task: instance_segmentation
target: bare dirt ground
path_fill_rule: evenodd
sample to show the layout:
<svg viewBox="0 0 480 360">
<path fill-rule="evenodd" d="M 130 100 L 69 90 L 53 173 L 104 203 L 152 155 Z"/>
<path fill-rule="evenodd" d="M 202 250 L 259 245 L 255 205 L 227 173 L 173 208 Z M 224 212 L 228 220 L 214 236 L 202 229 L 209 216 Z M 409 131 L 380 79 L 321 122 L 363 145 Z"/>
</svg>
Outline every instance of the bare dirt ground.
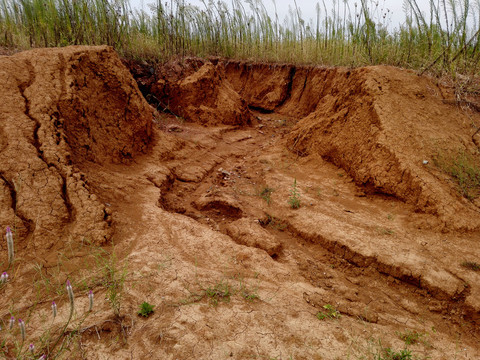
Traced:
<svg viewBox="0 0 480 360">
<path fill-rule="evenodd" d="M 19 352 L 19 330 L 7 330 L 10 316 L 28 319 L 26 343 L 34 342 L 38 350 L 56 341 L 68 316 L 68 298 L 63 286 L 67 278 L 72 281 L 76 297 L 75 315 L 50 358 L 62 348 L 61 358 L 122 359 L 388 359 L 388 349 L 397 353 L 407 348 L 416 359 L 480 359 L 480 273 L 462 266 L 462 261 L 480 262 L 480 215 L 477 201 L 464 199 L 449 176 L 433 164 L 437 155 L 463 151 L 479 156 L 475 132 L 480 123 L 479 113 L 454 104 L 451 90 L 412 72 L 388 67 L 353 69 L 300 67 L 193 59 L 164 65 L 155 69 L 131 63 L 127 64 L 147 100 L 170 113 L 153 111 L 142 97 L 132 77 L 109 47 L 71 47 L 63 49 L 37 50 L 0 58 L 3 101 L 0 120 L 1 192 L 0 225 L 16 227 L 16 263 L 8 269 L 11 279 L 0 288 L 2 329 L 0 333 L 4 358 L 14 358 Z M 156 306 L 149 318 L 137 317 L 138 306 L 145 301 Z M 86 313 L 88 289 L 95 292 L 95 309 Z M 49 308 L 53 299 L 59 304 L 59 316 L 52 321 Z M 6 244 L 2 244 L 2 270 L 8 268 Z M 116 253 L 117 257 L 103 257 L 102 249 Z M 112 302 L 112 293 L 122 297 Z"/>
</svg>

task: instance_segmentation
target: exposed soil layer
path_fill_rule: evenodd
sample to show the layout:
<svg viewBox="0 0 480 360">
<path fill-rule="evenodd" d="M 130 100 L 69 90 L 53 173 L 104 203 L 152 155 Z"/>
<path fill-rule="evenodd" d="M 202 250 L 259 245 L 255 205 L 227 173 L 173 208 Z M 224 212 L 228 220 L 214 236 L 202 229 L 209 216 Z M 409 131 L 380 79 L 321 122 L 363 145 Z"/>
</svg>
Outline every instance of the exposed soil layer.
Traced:
<svg viewBox="0 0 480 360">
<path fill-rule="evenodd" d="M 168 110 L 189 121 L 197 122 L 206 125 L 245 125 L 251 123 L 251 116 L 246 103 L 234 89 L 228 81 L 224 81 L 225 77 L 223 69 L 210 63 L 201 64 L 197 62 L 187 62 L 185 66 L 180 68 L 177 63 L 168 63 L 163 66 L 162 78 L 154 83 L 150 91 L 155 97 L 155 101 L 162 105 L 164 110 Z M 193 66 L 199 66 L 198 70 Z"/>
<path fill-rule="evenodd" d="M 19 241 L 17 246 L 28 246 L 27 243 L 48 248 L 55 244 L 57 237 L 67 233 L 73 236 L 79 241 L 84 238 L 101 244 L 110 238 L 112 231 L 109 212 L 90 189 L 86 178 L 78 167 L 84 160 L 98 163 L 129 162 L 133 156 L 146 150 L 151 133 L 152 111 L 138 91 L 137 85 L 111 48 L 104 47 L 98 48 L 70 47 L 65 49 L 34 50 L 0 58 L 0 91 L 2 98 L 0 105 L 0 180 L 2 199 L 0 203 L 0 223 L 3 229 L 7 224 L 15 227 Z"/>
<path fill-rule="evenodd" d="M 474 230 L 480 227 L 480 215 L 478 205 L 462 198 L 455 186 L 433 165 L 436 156 L 440 153 L 466 152 L 479 159 L 477 146 L 474 141 L 478 123 L 478 113 L 466 113 L 455 103 L 452 92 L 424 77 L 418 77 L 414 72 L 390 67 L 372 67 L 357 69 L 296 67 L 292 65 L 255 64 L 239 62 L 216 62 L 216 73 L 225 73 L 226 77 L 212 77 L 220 93 L 224 93 L 218 83 L 231 85 L 252 109 L 280 114 L 300 121 L 290 134 L 287 143 L 288 149 L 303 157 L 316 153 L 344 170 L 366 191 L 389 195 L 415 206 L 416 211 L 438 215 L 435 220 L 425 226 L 448 230 Z M 206 88 L 184 83 L 189 79 L 205 76 L 205 67 L 214 72 L 213 63 L 195 64 L 199 70 L 191 74 L 194 70 L 191 59 L 182 67 L 178 63 L 169 67 L 169 77 L 172 84 L 182 84 L 197 93 Z M 194 103 L 181 91 L 175 91 L 168 95 L 172 102 Z M 178 76 L 186 75 L 185 81 L 171 75 L 171 68 L 176 68 Z M 233 118 L 223 111 L 225 123 L 235 123 L 226 119 Z M 152 91 L 162 97 L 155 84 Z M 164 84 L 164 80 L 157 83 Z"/>
<path fill-rule="evenodd" d="M 478 202 L 461 197 L 454 182 L 433 163 L 438 153 L 466 152 L 479 159 L 473 135 L 480 124 L 480 114 L 456 106 L 448 89 L 409 71 L 387 67 L 353 69 L 303 67 L 192 59 L 155 68 L 128 62 L 138 86 L 110 47 L 71 47 L 63 49 L 38 50 L 0 58 L 4 105 L 0 104 L 0 154 L 1 158 L 0 225 L 16 224 L 19 247 L 15 275 L 0 291 L 9 304 L 0 305 L 0 318 L 7 324 L 12 307 L 16 317 L 25 317 L 36 304 L 28 323 L 29 341 L 36 342 L 53 299 L 59 304 L 59 316 L 52 324 L 52 334 L 58 334 L 68 314 L 66 291 L 37 290 L 41 284 L 62 288 L 67 277 L 71 279 L 76 293 L 76 318 L 67 329 L 78 335 L 78 342 L 68 343 L 64 358 L 203 359 L 373 359 L 386 348 L 397 350 L 407 347 L 419 359 L 476 359 L 480 357 L 480 273 L 461 265 L 465 262 L 480 263 L 480 220 Z M 99 250 L 80 238 L 99 244 L 110 238 L 128 271 L 118 317 L 104 298 L 111 296 L 111 282 L 94 277 L 105 269 L 89 258 Z M 87 287 L 95 290 L 95 311 L 82 318 L 87 302 Z M 138 305 L 145 301 L 156 306 L 149 318 L 137 317 Z M 4 330 L 7 341 L 7 354 L 13 357 L 15 335 Z M 406 334 L 419 334 L 413 344 L 405 345 Z M 140 90 L 158 110 L 154 111 L 141 96 Z M 5 245 L 1 245 L 2 259 L 7 257 Z"/>
</svg>

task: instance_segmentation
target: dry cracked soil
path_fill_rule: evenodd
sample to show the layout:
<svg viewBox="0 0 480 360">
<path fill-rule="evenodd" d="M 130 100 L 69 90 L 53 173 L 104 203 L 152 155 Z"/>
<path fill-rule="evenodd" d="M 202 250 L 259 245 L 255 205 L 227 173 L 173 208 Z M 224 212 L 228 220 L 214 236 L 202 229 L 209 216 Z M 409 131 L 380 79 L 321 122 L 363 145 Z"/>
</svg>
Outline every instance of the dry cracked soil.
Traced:
<svg viewBox="0 0 480 360">
<path fill-rule="evenodd" d="M 1 353 L 4 358 L 32 358 L 26 344 L 35 343 L 35 357 L 81 359 L 406 359 L 409 352 L 412 359 L 480 359 L 480 271 L 480 202 L 473 188 L 462 191 L 440 163 L 459 154 L 479 164 L 478 99 L 460 100 L 452 88 L 408 70 L 382 66 L 352 69 L 268 64 L 216 59 L 183 59 L 156 66 L 121 60 L 112 48 L 75 46 L 58 49 L 39 49 L 0 57 L 0 226 L 14 228 L 15 262 L 8 265 L 6 240 L 0 244 L 0 271 L 9 271 L 9 280 L 0 286 Z M 69 323 L 69 305 L 65 280 L 71 280 L 75 296 L 74 313 Z M 23 342 L 17 325 L 9 330 L 10 317 L 26 319 L 26 338 Z M 136 314 L 143 301 L 156 306 L 148 318 Z M 88 312 L 88 290 L 94 293 L 94 309 Z M 58 317 L 51 316 L 51 301 L 58 303 Z"/>
</svg>

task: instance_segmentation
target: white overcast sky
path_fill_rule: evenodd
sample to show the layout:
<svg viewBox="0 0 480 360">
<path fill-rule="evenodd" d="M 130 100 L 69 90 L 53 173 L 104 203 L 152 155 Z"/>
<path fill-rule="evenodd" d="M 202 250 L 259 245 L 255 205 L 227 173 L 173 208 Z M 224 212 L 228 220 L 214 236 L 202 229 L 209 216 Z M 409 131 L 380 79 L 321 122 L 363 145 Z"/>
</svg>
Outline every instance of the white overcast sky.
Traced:
<svg viewBox="0 0 480 360">
<path fill-rule="evenodd" d="M 377 0 L 380 8 L 389 9 L 391 14 L 389 27 L 393 28 L 404 22 L 405 16 L 403 9 L 403 0 Z M 301 9 L 302 17 L 307 23 L 310 18 L 314 18 L 316 15 L 316 0 L 296 0 L 297 5 Z M 275 1 L 280 22 L 283 23 L 283 20 L 288 13 L 289 7 L 294 8 L 294 0 L 275 0 Z M 157 1 L 147 0 L 130 0 L 132 7 L 139 9 L 143 8 L 148 12 L 148 8 L 147 4 L 153 4 Z M 417 0 L 420 9 L 428 14 L 429 12 L 429 0 Z M 263 0 L 263 3 L 269 12 L 272 18 L 274 17 L 274 8 L 272 0 Z M 204 6 L 201 0 L 185 0 L 185 3 L 189 3 L 204 8 Z M 333 0 L 325 0 L 325 4 L 329 12 L 333 9 Z M 349 0 L 349 2 L 353 12 L 355 1 L 360 5 L 360 0 Z M 324 13 L 322 1 L 317 1 L 321 4 L 322 14 Z M 167 2 L 170 3 L 170 0 L 162 0 L 163 3 Z M 343 0 L 336 0 L 339 1 L 343 4 Z M 208 4 L 208 0 L 204 1 Z M 231 3 L 227 0 L 226 3 Z"/>
</svg>

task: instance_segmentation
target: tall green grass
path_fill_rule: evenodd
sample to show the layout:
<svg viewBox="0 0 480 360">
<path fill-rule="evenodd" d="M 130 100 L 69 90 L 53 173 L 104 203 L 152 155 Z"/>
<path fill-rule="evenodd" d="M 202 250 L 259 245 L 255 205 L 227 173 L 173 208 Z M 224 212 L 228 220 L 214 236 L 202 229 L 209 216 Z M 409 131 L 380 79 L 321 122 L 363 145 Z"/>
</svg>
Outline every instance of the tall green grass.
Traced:
<svg viewBox="0 0 480 360">
<path fill-rule="evenodd" d="M 416 0 L 406 0 L 404 5 L 405 19 L 403 24 L 393 30 L 389 23 L 392 14 L 378 1 L 360 0 L 353 4 L 349 1 L 334 0 L 328 8 L 324 0 L 316 4 L 316 12 L 310 21 L 304 17 L 294 1 L 287 17 L 281 20 L 277 14 L 270 16 L 261 0 L 237 0 L 221 1 L 203 0 L 203 6 L 193 6 L 182 0 L 156 1 L 149 12 L 131 8 L 127 0 L 0 0 L 0 46 L 20 48 L 62 46 L 74 44 L 106 44 L 114 46 L 123 55 L 132 58 L 163 61 L 175 56 L 218 56 L 230 58 L 299 63 L 354 66 L 376 64 L 387 64 L 411 68 L 477 74 L 480 58 L 480 0 L 431 0 L 428 14 L 421 12 Z"/>
</svg>

